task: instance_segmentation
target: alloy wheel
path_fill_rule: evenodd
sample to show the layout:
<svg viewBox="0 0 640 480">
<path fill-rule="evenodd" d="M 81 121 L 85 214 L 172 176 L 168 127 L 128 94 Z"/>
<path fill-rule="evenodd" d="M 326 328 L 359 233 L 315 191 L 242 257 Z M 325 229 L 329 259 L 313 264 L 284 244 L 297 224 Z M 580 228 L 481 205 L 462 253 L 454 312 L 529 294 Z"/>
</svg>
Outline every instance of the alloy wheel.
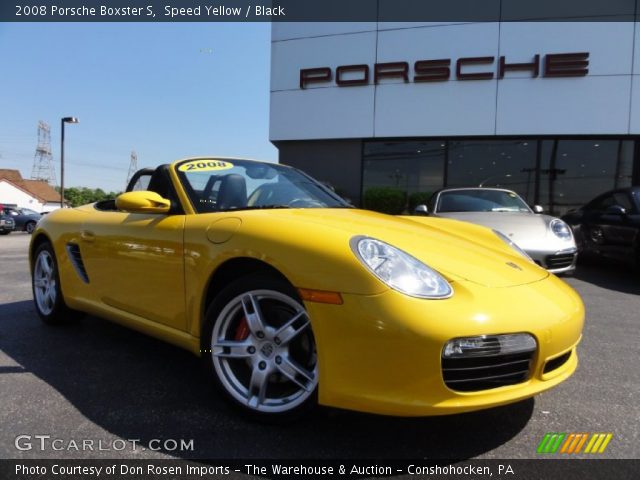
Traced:
<svg viewBox="0 0 640 480">
<path fill-rule="evenodd" d="M 46 250 L 42 250 L 37 257 L 33 277 L 33 282 L 35 298 L 37 306 L 41 313 L 45 315 L 51 314 L 54 309 L 57 295 L 55 269 L 55 263 L 50 253 Z"/>
<path fill-rule="evenodd" d="M 219 314 L 212 332 L 211 351 L 214 368 L 223 387 L 236 401 L 250 409 L 263 413 L 283 413 L 294 409 L 306 401 L 315 391 L 318 380 L 318 373 L 315 343 L 307 313 L 302 305 L 287 295 L 273 290 L 252 290 L 237 296 L 228 303 Z"/>
</svg>

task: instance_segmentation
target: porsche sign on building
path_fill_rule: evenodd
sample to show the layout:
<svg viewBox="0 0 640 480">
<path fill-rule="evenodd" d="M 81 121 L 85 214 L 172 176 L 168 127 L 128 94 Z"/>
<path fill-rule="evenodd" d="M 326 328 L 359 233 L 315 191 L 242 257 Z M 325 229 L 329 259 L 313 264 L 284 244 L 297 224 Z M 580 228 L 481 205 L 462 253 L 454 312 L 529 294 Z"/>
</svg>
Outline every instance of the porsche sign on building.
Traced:
<svg viewBox="0 0 640 480">
<path fill-rule="evenodd" d="M 640 161 L 635 160 L 640 129 L 640 32 L 633 22 L 552 22 L 420 23 L 274 23 L 272 29 L 272 57 L 270 138 L 279 150 L 279 161 L 301 168 L 334 187 L 357 204 L 367 204 L 367 198 L 391 189 L 404 193 L 409 208 L 442 187 L 499 186 L 515 190 L 530 204 L 539 204 L 552 213 L 561 214 L 612 188 L 627 186 L 640 180 Z"/>
</svg>

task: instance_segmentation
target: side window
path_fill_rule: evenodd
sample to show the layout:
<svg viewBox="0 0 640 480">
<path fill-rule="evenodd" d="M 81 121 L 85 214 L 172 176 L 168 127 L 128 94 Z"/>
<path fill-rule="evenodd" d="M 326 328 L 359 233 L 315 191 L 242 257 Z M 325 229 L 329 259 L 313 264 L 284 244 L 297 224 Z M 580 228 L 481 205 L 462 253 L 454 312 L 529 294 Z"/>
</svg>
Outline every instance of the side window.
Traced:
<svg viewBox="0 0 640 480">
<path fill-rule="evenodd" d="M 614 199 L 615 203 L 613 204 L 621 206 L 627 210 L 629 212 L 633 211 L 633 205 L 631 201 L 631 200 L 627 194 L 622 192 L 619 192 L 614 194 Z"/>
<path fill-rule="evenodd" d="M 623 207 L 629 211 L 633 211 L 634 207 L 629 197 L 626 193 L 621 192 L 617 192 L 607 195 L 595 200 L 585 208 L 590 211 L 603 211 L 612 206 L 617 205 Z"/>
<path fill-rule="evenodd" d="M 151 178 L 151 174 L 143 174 L 145 175 L 141 175 L 133 186 L 131 190 L 132 191 L 144 191 L 148 189 L 148 186 Z"/>
<path fill-rule="evenodd" d="M 607 195 L 602 197 L 598 198 L 587 205 L 586 210 L 591 211 L 603 211 L 608 207 L 615 204 L 613 195 Z"/>
</svg>

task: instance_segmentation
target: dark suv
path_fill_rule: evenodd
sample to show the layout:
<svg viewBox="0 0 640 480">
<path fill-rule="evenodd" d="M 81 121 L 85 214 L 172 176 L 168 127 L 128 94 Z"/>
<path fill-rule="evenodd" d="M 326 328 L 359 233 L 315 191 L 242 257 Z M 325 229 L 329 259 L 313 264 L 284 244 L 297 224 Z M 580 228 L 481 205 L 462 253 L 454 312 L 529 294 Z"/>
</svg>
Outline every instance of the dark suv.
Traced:
<svg viewBox="0 0 640 480">
<path fill-rule="evenodd" d="M 26 208 L 18 208 L 5 206 L 4 209 L 5 216 L 10 217 L 14 221 L 16 231 L 26 231 L 28 234 L 33 232 L 38 221 L 41 218 L 41 214 Z"/>
<path fill-rule="evenodd" d="M 3 210 L 0 210 L 0 235 L 7 235 L 12 232 L 15 228 L 15 222 L 10 216 L 5 214 Z"/>
</svg>

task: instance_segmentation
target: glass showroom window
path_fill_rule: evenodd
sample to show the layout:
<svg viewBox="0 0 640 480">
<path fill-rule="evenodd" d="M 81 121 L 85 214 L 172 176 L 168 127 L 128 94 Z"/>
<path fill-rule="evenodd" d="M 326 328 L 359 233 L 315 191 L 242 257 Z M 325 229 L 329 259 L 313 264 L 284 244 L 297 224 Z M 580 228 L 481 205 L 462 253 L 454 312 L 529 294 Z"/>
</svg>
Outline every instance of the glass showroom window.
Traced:
<svg viewBox="0 0 640 480">
<path fill-rule="evenodd" d="M 536 156 L 537 150 L 537 140 L 517 139 L 511 140 L 475 140 L 453 141 L 449 142 L 449 150 L 447 170 L 447 187 L 468 187 L 479 186 L 504 188 L 516 191 L 529 204 L 535 203 Z"/>
<path fill-rule="evenodd" d="M 446 145 L 446 141 L 412 141 L 410 142 L 366 142 L 364 146 L 363 171 L 363 203 L 366 208 L 393 213 L 400 213 L 406 210 L 411 211 L 417 204 L 425 203 L 433 192 L 442 187 L 443 183 Z"/>
<path fill-rule="evenodd" d="M 630 140 L 590 139 L 578 140 L 546 140 L 542 142 L 539 197 L 542 205 L 552 214 L 561 215 L 572 209 L 578 208 L 598 195 L 612 189 L 630 186 L 632 181 L 634 141 Z"/>
</svg>

